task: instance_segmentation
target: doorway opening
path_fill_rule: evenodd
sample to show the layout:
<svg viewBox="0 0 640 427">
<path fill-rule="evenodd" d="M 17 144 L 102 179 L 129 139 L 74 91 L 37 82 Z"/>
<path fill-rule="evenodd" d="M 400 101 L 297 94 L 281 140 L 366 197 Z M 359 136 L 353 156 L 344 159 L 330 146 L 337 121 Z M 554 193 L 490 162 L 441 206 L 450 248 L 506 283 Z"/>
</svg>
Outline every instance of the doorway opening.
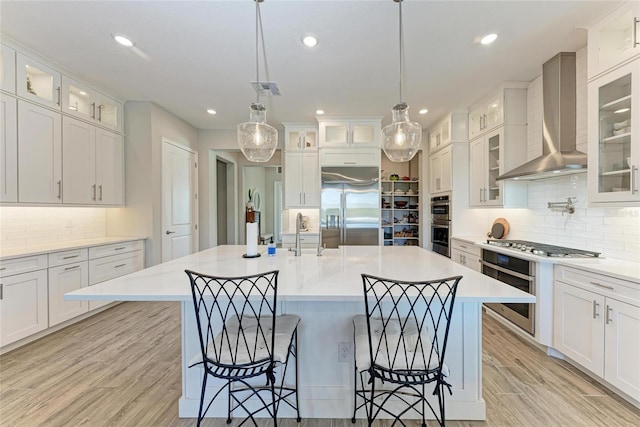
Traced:
<svg viewBox="0 0 640 427">
<path fill-rule="evenodd" d="M 237 244 L 237 203 L 236 192 L 237 190 L 235 170 L 236 164 L 228 159 L 220 155 L 215 155 L 216 182 L 215 189 L 216 237 L 215 246 L 222 245 L 233 244 Z"/>
</svg>

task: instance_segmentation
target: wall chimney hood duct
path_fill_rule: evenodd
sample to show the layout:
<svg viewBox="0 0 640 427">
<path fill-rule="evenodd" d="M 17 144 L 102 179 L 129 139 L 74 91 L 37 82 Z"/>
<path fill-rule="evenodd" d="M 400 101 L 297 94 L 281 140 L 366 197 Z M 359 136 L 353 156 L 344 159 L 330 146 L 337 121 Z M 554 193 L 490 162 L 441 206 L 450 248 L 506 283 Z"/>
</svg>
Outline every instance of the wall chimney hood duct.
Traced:
<svg viewBox="0 0 640 427">
<path fill-rule="evenodd" d="M 527 180 L 532 180 L 565 174 L 585 172 L 587 165 L 587 155 L 576 150 L 576 75 L 575 52 L 561 52 L 543 64 L 543 133 L 543 155 L 528 162 L 498 177 L 498 180 L 514 179 Z"/>
</svg>

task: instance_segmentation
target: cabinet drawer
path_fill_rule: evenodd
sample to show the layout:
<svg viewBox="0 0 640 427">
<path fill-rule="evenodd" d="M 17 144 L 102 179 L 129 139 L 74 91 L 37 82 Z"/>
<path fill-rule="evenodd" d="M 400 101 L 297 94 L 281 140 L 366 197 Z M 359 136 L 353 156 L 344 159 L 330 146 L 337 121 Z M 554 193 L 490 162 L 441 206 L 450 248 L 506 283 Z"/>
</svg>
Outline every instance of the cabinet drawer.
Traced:
<svg viewBox="0 0 640 427">
<path fill-rule="evenodd" d="M 89 261 L 89 285 L 92 285 L 137 271 L 143 268 L 144 263 L 143 256 L 143 251 L 137 251 L 130 253 L 110 256 L 97 259 L 93 259 Z"/>
<path fill-rule="evenodd" d="M 321 166 L 378 166 L 380 162 L 380 150 L 371 150 L 367 149 L 357 150 L 344 150 L 321 150 L 320 159 Z"/>
<path fill-rule="evenodd" d="M 0 262 L 0 277 L 4 277 L 22 273 L 24 273 L 48 268 L 47 258 L 47 254 L 33 256 L 16 258 L 14 258 L 5 260 Z"/>
<path fill-rule="evenodd" d="M 139 240 L 138 241 L 134 241 L 98 246 L 89 248 L 89 259 L 94 259 L 118 254 L 131 252 L 141 250 L 143 249 L 143 241 Z"/>
<path fill-rule="evenodd" d="M 481 248 L 473 244 L 458 240 L 455 239 L 451 239 L 451 244 L 452 248 L 478 257 L 481 257 Z"/>
<path fill-rule="evenodd" d="M 88 250 L 85 248 L 80 249 L 51 253 L 48 255 L 48 259 L 49 267 L 53 267 L 81 261 L 86 261 L 88 258 Z"/>
<path fill-rule="evenodd" d="M 630 282 L 565 266 L 556 264 L 554 272 L 554 279 L 568 284 L 575 285 L 580 287 L 606 296 L 621 297 L 624 299 L 629 299 L 640 305 L 640 283 Z"/>
</svg>

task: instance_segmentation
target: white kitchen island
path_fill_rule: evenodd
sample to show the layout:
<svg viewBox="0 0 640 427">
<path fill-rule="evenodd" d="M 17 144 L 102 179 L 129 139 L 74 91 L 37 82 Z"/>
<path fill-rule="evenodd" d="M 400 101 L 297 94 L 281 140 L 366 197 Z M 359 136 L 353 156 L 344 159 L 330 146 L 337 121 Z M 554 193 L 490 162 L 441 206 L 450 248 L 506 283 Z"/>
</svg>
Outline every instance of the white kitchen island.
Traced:
<svg viewBox="0 0 640 427">
<path fill-rule="evenodd" d="M 298 257 L 286 250 L 278 250 L 275 256 L 269 257 L 264 252 L 260 258 L 244 259 L 245 246 L 219 246 L 67 294 L 64 298 L 80 300 L 159 301 L 180 301 L 182 305 L 182 396 L 179 403 L 180 417 L 197 417 L 202 373 L 201 368 L 188 368 L 189 361 L 200 352 L 190 285 L 185 269 L 213 275 L 236 276 L 279 270 L 278 287 L 279 310 L 284 314 L 299 314 L 302 319 L 298 332 L 299 348 L 300 409 L 302 418 L 351 418 L 354 381 L 352 356 L 345 361 L 340 360 L 338 348 L 345 345 L 352 351 L 353 331 L 351 319 L 355 314 L 365 314 L 361 273 L 401 280 L 428 280 L 463 275 L 457 293 L 446 356 L 446 362 L 451 372 L 452 396 L 447 395 L 447 419 L 485 420 L 485 403 L 482 397 L 482 331 L 481 308 L 483 302 L 510 302 L 535 303 L 535 297 L 453 262 L 445 257 L 417 247 L 363 246 L 348 246 L 326 251 L 319 258 L 312 249 Z M 221 395 L 207 415 L 226 417 L 226 402 Z M 278 416 L 294 416 L 283 405 Z M 364 410 L 357 415 L 364 417 Z M 213 382 L 212 394 L 216 386 Z"/>
</svg>

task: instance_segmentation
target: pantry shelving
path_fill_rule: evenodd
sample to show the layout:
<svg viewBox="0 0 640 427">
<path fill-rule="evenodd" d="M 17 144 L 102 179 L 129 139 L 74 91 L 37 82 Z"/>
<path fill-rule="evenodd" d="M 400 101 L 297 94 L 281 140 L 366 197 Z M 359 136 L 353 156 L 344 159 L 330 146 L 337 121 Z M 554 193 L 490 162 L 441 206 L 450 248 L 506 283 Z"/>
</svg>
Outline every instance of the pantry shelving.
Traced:
<svg viewBox="0 0 640 427">
<path fill-rule="evenodd" d="M 384 246 L 420 246 L 420 205 L 419 184 L 419 180 L 382 180 L 381 185 L 381 223 L 383 239 Z"/>
</svg>

